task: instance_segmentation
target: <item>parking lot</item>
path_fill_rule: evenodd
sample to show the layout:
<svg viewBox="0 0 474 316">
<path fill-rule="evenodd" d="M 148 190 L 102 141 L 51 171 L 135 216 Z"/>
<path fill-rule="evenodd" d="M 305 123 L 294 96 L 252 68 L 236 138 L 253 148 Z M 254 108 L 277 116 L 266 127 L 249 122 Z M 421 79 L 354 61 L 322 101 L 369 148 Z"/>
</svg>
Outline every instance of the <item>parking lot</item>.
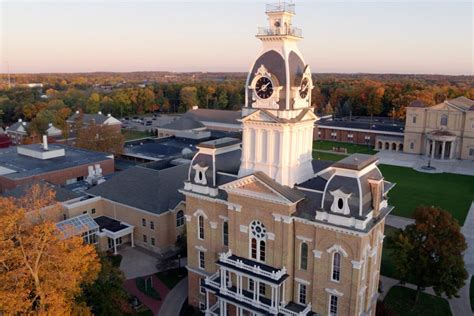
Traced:
<svg viewBox="0 0 474 316">
<path fill-rule="evenodd" d="M 139 116 L 134 116 L 126 118 L 121 119 L 122 124 L 122 128 L 140 131 L 147 131 L 151 129 L 154 129 L 158 127 L 163 126 L 179 118 L 181 115 L 160 115 L 158 116 L 152 116 L 152 115 L 137 117 Z M 152 123 L 145 123 L 150 122 Z"/>
</svg>

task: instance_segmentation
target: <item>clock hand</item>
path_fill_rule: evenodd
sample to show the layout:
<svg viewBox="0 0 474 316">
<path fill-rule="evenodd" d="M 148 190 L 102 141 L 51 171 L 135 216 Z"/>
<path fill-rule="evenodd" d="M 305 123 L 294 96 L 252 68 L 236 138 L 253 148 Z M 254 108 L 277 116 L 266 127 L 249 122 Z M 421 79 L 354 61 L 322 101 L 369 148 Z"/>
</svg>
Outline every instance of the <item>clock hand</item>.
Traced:
<svg viewBox="0 0 474 316">
<path fill-rule="evenodd" d="M 266 91 L 267 86 L 271 83 L 268 83 L 266 84 L 263 86 L 262 86 L 261 90 Z"/>
</svg>

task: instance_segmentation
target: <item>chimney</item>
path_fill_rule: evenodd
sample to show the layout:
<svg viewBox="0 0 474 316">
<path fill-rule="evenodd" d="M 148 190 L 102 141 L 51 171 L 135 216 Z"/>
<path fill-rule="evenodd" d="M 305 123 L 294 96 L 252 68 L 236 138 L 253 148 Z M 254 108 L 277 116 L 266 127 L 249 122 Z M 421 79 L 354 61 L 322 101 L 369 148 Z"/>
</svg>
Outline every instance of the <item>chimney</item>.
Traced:
<svg viewBox="0 0 474 316">
<path fill-rule="evenodd" d="M 111 114 L 109 113 L 108 112 L 107 117 L 111 117 Z"/>
<path fill-rule="evenodd" d="M 95 164 L 95 174 L 98 176 L 102 176 L 102 170 L 100 166 L 100 164 Z"/>
<path fill-rule="evenodd" d="M 43 135 L 43 150 L 47 151 L 48 149 L 48 144 L 47 135 Z"/>
<path fill-rule="evenodd" d="M 54 124 L 50 123 L 49 122 L 48 127 L 52 127 L 53 125 Z"/>
<path fill-rule="evenodd" d="M 380 212 L 380 205 L 382 201 L 383 185 L 383 179 L 378 180 L 372 179 L 368 179 L 371 189 L 372 197 L 373 217 L 376 218 L 379 216 Z"/>
<path fill-rule="evenodd" d="M 74 113 L 79 114 L 80 114 L 79 110 L 78 110 Z"/>
<path fill-rule="evenodd" d="M 19 117 L 18 122 L 20 122 L 21 124 L 22 120 L 21 117 L 20 119 Z"/>
<path fill-rule="evenodd" d="M 102 112 L 100 111 L 97 112 L 99 113 L 97 114 L 102 115 Z"/>
</svg>

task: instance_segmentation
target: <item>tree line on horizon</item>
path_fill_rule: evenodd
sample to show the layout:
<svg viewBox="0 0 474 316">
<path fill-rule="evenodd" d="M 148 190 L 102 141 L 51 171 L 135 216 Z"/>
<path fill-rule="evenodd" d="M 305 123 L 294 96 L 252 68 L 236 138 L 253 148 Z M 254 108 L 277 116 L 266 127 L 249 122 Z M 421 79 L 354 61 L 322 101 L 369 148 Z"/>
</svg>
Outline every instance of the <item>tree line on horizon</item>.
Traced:
<svg viewBox="0 0 474 316">
<path fill-rule="evenodd" d="M 60 129 L 65 129 L 65 119 L 78 109 L 84 113 L 96 113 L 100 111 L 118 117 L 141 115 L 154 112 L 169 113 L 182 113 L 194 107 L 229 110 L 239 110 L 245 102 L 245 75 L 238 73 L 194 73 L 184 74 L 144 72 L 144 73 L 121 74 L 113 73 L 20 75 L 21 82 L 42 82 L 43 88 L 27 88 L 19 85 L 9 88 L 5 85 L 5 79 L 0 86 L 0 125 L 8 126 L 20 119 L 31 122 L 29 129 L 36 134 L 43 134 L 50 122 Z M 467 76 L 369 75 L 315 74 L 313 79 L 315 87 L 312 91 L 312 105 L 318 114 L 323 115 L 331 114 L 339 117 L 352 115 L 357 116 L 389 116 L 399 119 L 404 119 L 406 106 L 412 101 L 420 100 L 427 106 L 435 104 L 447 99 L 463 96 L 474 99 L 474 88 L 471 77 Z M 19 82 L 18 78 L 14 77 L 14 81 Z"/>
</svg>

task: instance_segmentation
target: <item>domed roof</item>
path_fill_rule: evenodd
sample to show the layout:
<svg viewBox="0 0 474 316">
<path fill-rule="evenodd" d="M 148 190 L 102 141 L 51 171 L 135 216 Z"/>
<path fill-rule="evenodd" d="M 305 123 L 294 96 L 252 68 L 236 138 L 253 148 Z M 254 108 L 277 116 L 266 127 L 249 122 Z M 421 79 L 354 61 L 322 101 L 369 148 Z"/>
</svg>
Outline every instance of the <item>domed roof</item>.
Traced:
<svg viewBox="0 0 474 316">
<path fill-rule="evenodd" d="M 284 87 L 284 88 L 280 90 L 278 105 L 280 110 L 286 109 L 287 95 L 286 85 L 289 85 L 291 91 L 291 87 L 299 87 L 301 79 L 306 67 L 303 60 L 296 52 L 292 51 L 288 54 L 287 61 L 286 63 L 285 58 L 280 53 L 275 50 L 269 50 L 258 57 L 249 73 L 247 81 L 247 88 L 256 76 L 259 68 L 263 65 L 267 71 L 273 75 L 277 79 L 276 85 Z M 251 93 L 248 93 L 247 97 L 248 97 L 247 103 L 250 108 L 253 102 Z M 290 110 L 292 107 L 292 103 L 290 99 Z"/>
</svg>

